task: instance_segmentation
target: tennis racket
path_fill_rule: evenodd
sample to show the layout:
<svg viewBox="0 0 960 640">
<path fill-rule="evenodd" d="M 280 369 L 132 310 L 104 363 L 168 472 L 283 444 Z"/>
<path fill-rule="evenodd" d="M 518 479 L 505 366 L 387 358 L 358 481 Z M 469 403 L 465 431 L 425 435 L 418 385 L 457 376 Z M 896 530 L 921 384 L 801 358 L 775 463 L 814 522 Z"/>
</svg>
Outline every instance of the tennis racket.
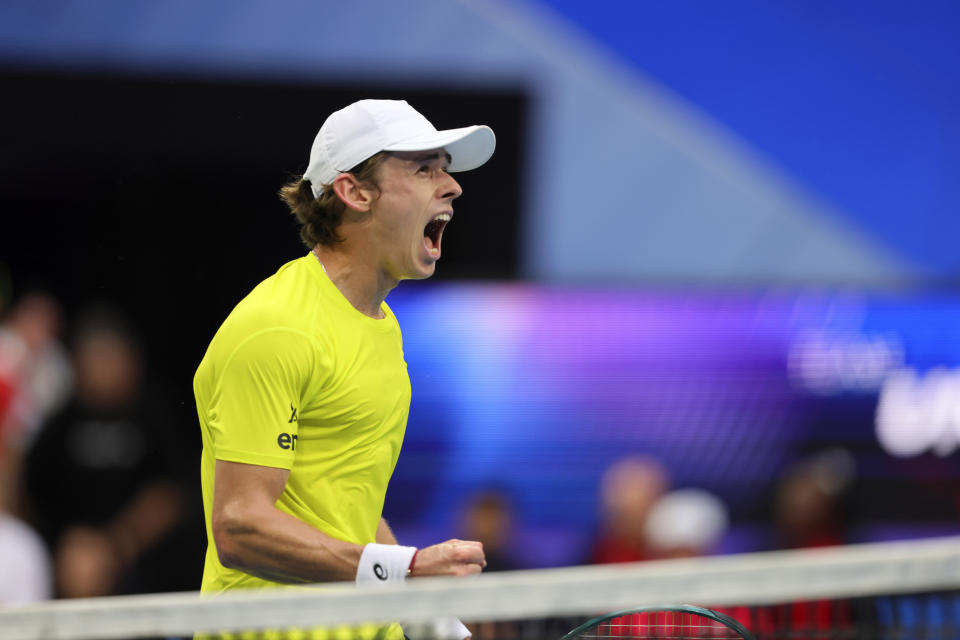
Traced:
<svg viewBox="0 0 960 640">
<path fill-rule="evenodd" d="M 727 615 L 708 609 L 691 605 L 662 605 L 622 610 L 592 619 L 570 631 L 560 640 L 653 640 L 755 640 L 755 636 L 736 620 Z"/>
</svg>

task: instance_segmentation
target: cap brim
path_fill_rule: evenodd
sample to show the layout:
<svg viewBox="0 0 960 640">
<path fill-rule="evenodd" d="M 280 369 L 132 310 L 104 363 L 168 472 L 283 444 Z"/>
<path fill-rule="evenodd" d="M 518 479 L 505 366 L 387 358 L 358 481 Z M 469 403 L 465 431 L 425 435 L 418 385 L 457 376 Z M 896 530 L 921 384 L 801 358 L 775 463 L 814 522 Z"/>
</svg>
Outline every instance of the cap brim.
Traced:
<svg viewBox="0 0 960 640">
<path fill-rule="evenodd" d="M 439 131 L 434 134 L 419 136 L 390 145 L 383 150 L 388 151 L 419 151 L 440 148 L 444 148 L 451 155 L 451 162 L 448 170 L 452 172 L 467 171 L 481 166 L 488 161 L 494 151 L 496 142 L 494 133 L 491 128 L 485 125 L 474 125 L 468 127 Z"/>
</svg>

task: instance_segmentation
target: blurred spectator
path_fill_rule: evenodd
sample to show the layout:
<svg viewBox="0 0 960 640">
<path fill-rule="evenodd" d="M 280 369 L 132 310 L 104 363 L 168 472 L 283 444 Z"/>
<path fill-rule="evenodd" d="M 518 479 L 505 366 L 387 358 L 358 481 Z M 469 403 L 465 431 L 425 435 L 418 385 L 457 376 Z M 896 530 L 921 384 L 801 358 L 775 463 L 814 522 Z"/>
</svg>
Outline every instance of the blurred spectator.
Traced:
<svg viewBox="0 0 960 640">
<path fill-rule="evenodd" d="M 57 594 L 62 597 L 87 597 L 134 592 L 197 588 L 199 557 L 182 557 L 191 546 L 172 534 L 178 530 L 189 497 L 181 478 L 187 468 L 192 472 L 199 452 L 177 440 L 185 425 L 170 413 L 170 404 L 157 397 L 157 386 L 145 380 L 140 348 L 118 313 L 104 308 L 89 312 L 78 324 L 72 351 L 76 373 L 76 395 L 65 409 L 51 419 L 29 453 L 26 468 L 26 485 L 33 517 L 54 558 Z"/>
<path fill-rule="evenodd" d="M 847 542 L 847 513 L 846 504 L 856 473 L 855 461 L 850 453 L 842 449 L 829 449 L 799 461 L 788 469 L 778 484 L 774 504 L 775 535 L 774 546 L 778 548 L 806 548 L 839 545 Z M 783 609 L 782 614 L 786 617 L 788 628 L 816 634 L 836 633 L 847 634 L 853 630 L 854 612 L 849 601 L 816 600 L 814 601 L 793 603 Z"/>
<path fill-rule="evenodd" d="M 462 509 L 458 536 L 464 539 L 481 541 L 487 564 L 483 572 L 515 570 L 519 568 L 511 556 L 511 539 L 514 519 L 512 505 L 507 495 L 499 490 L 489 489 L 473 494 Z M 514 621 L 474 621 L 469 626 L 475 638 L 483 638 L 514 639 L 522 637 L 521 628 Z"/>
<path fill-rule="evenodd" d="M 602 519 L 600 536 L 594 543 L 590 559 L 592 563 L 613 563 L 649 560 L 652 556 L 646 540 L 646 522 L 651 508 L 669 487 L 670 482 L 667 472 L 661 464 L 652 458 L 637 456 L 622 459 L 608 469 L 602 481 L 601 496 Z"/>
<path fill-rule="evenodd" d="M 59 327 L 59 310 L 53 300 L 38 293 L 23 299 L 0 328 L 0 568 L 0 605 L 18 605 L 48 599 L 52 594 L 52 575 L 49 556 L 40 538 L 35 531 L 10 513 L 18 490 L 16 484 L 28 429 L 39 423 L 40 406 L 30 396 L 31 389 L 43 390 L 43 371 L 48 368 L 45 357 L 57 361 L 56 337 Z M 0 298 L 0 310 L 4 307 L 4 300 Z M 60 380 L 70 381 L 67 374 Z M 67 362 L 64 355 L 59 362 Z"/>
<path fill-rule="evenodd" d="M 776 534 L 775 546 L 782 548 L 794 548 L 817 547 L 842 544 L 847 542 L 845 501 L 849 494 L 855 475 L 855 463 L 850 453 L 841 449 L 830 449 L 796 463 L 783 476 L 778 486 L 775 498 L 774 511 Z"/>
<path fill-rule="evenodd" d="M 463 510 L 459 535 L 464 539 L 480 541 L 483 545 L 487 564 L 484 572 L 514 570 L 518 568 L 511 556 L 511 536 L 513 525 L 513 510 L 507 495 L 495 490 L 488 490 L 473 495 Z"/>
<path fill-rule="evenodd" d="M 62 324 L 60 304 L 50 295 L 40 292 L 31 292 L 19 300 L 0 329 L 0 377 L 16 392 L 9 406 L 8 420 L 16 420 L 16 427 L 25 430 L 27 437 L 35 433 L 45 418 L 62 407 L 71 393 L 73 376 L 68 356 L 59 341 Z"/>
<path fill-rule="evenodd" d="M 700 489 L 691 488 L 672 491 L 660 498 L 651 508 L 645 524 L 645 537 L 651 557 L 661 559 L 704 556 L 711 554 L 727 530 L 729 520 L 726 506 L 715 495 Z"/>
<path fill-rule="evenodd" d="M 3 569 L 0 573 L 0 605 L 17 605 L 40 601 L 52 597 L 52 575 L 49 555 L 40 537 L 28 526 L 13 516 L 0 512 L 0 565 Z"/>
<path fill-rule="evenodd" d="M 68 356 L 59 341 L 62 320 L 59 303 L 52 297 L 42 292 L 32 292 L 21 298 L 13 307 L 0 328 L 0 493 L 0 504 L 6 511 L 15 510 L 14 501 L 19 492 L 16 483 L 20 470 L 23 452 L 48 416 L 63 405 L 71 392 L 73 375 Z"/>
</svg>

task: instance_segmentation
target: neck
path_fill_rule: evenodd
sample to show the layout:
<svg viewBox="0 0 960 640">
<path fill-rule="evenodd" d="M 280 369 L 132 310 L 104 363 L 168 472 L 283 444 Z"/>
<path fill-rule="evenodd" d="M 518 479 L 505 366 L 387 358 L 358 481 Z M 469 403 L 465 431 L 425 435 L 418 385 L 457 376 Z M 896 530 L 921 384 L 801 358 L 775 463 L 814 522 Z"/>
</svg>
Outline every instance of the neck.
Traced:
<svg viewBox="0 0 960 640">
<path fill-rule="evenodd" d="M 399 282 L 395 279 L 387 276 L 374 266 L 365 264 L 363 260 L 345 247 L 338 246 L 332 247 L 318 245 L 313 248 L 313 253 L 333 283 L 341 293 L 360 313 L 376 319 L 382 319 L 384 315 L 381 306 L 387 295 Z"/>
</svg>

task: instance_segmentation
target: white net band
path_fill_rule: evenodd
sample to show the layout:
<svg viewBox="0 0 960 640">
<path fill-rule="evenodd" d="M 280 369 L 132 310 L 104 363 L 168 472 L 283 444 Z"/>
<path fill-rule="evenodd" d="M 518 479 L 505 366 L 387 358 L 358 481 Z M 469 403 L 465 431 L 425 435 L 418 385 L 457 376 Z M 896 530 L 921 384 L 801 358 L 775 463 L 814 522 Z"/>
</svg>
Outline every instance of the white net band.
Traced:
<svg viewBox="0 0 960 640">
<path fill-rule="evenodd" d="M 697 559 L 487 574 L 465 579 L 423 578 L 385 587 L 372 592 L 346 583 L 313 588 L 231 592 L 208 597 L 193 593 L 147 595 L 51 602 L 0 611 L 0 640 L 79 640 L 83 639 L 188 636 L 195 632 L 213 632 L 390 622 L 417 623 L 452 614 L 468 622 L 479 620 L 515 620 L 538 617 L 598 613 L 622 608 L 676 602 L 707 603 L 714 605 L 757 605 L 808 600 L 960 589 L 960 537 L 933 540 L 862 545 L 799 551 L 758 553 Z"/>
</svg>

